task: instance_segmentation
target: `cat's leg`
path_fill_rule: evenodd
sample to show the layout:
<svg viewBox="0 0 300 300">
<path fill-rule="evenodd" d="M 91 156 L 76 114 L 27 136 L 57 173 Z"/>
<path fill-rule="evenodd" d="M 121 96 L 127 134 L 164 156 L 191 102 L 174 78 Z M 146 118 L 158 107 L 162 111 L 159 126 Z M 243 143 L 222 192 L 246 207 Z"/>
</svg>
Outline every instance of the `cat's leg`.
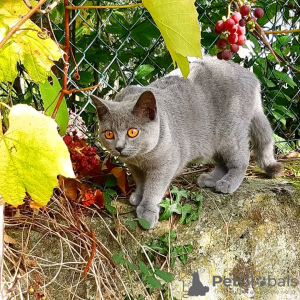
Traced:
<svg viewBox="0 0 300 300">
<path fill-rule="evenodd" d="M 171 181 L 176 172 L 175 165 L 171 166 L 161 166 L 158 168 L 147 172 L 143 196 L 141 203 L 137 206 L 137 214 L 138 218 L 146 219 L 150 224 L 150 228 L 153 228 L 158 221 L 159 215 L 159 204 L 162 200 L 168 187 L 169 187 Z"/>
<path fill-rule="evenodd" d="M 136 189 L 131 195 L 129 199 L 129 201 L 131 204 L 136 206 L 139 205 L 142 200 L 144 188 L 145 179 L 145 175 L 143 171 L 137 167 L 135 166 L 128 166 L 131 172 L 133 178 L 136 184 Z"/>
<path fill-rule="evenodd" d="M 202 174 L 199 177 L 197 181 L 197 185 L 202 188 L 205 187 L 214 187 L 216 186 L 216 182 L 226 175 L 228 171 L 225 166 L 221 164 L 217 164 L 213 171 L 208 173 Z"/>
<path fill-rule="evenodd" d="M 228 170 L 227 174 L 221 179 L 216 182 L 216 191 L 223 193 L 232 193 L 238 189 L 244 178 L 249 161 L 250 155 L 250 151 L 248 147 L 248 141 L 240 141 L 236 142 L 241 146 L 237 147 L 232 146 L 232 148 L 223 150 L 223 158 L 226 162 L 226 166 Z"/>
</svg>

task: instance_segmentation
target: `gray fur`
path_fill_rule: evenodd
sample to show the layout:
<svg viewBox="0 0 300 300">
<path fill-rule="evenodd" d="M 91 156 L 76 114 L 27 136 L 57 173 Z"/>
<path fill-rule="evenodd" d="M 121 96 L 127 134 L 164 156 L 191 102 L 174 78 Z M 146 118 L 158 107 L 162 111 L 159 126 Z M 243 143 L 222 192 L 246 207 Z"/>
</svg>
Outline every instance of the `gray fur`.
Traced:
<svg viewBox="0 0 300 300">
<path fill-rule="evenodd" d="M 204 159 L 213 158 L 216 163 L 216 167 L 211 173 L 201 175 L 197 182 L 200 187 L 214 187 L 217 192 L 232 193 L 239 187 L 244 177 L 249 161 L 250 152 L 249 145 L 250 137 L 253 141 L 254 151 L 260 167 L 273 177 L 280 175 L 283 167 L 275 161 L 273 153 L 273 142 L 271 126 L 263 112 L 260 94 L 260 84 L 258 80 L 251 72 L 232 62 L 219 61 L 215 58 L 205 57 L 203 61 L 191 63 L 189 79 L 183 79 L 177 69 L 146 87 L 129 86 L 117 95 L 115 101 L 94 100 L 100 120 L 100 139 L 104 147 L 110 151 L 112 155 L 118 156 L 130 169 L 137 186 L 135 191 L 130 198 L 130 203 L 137 206 L 137 216 L 149 221 L 152 229 L 158 221 L 160 203 L 173 177 L 180 173 L 185 165 L 190 161 L 196 158 Z M 127 136 L 127 131 L 130 127 L 139 129 L 138 137 L 132 138 Z M 115 133 L 115 137 L 112 141 L 106 139 L 102 133 L 106 130 L 111 130 Z M 122 152 L 117 152 L 116 147 Z M 155 98 L 151 99 L 152 94 Z"/>
</svg>

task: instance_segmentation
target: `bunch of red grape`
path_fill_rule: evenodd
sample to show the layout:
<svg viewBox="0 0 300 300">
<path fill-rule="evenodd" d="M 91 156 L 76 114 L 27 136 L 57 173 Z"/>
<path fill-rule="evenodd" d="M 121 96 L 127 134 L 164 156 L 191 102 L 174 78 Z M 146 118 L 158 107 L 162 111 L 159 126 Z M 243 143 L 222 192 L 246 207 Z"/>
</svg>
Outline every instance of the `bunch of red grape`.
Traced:
<svg viewBox="0 0 300 300">
<path fill-rule="evenodd" d="M 97 155 L 97 149 L 94 147 L 87 146 L 83 139 L 79 139 L 76 135 L 72 136 L 74 137 L 67 135 L 63 137 L 63 139 L 69 150 L 73 166 L 74 171 L 76 174 L 80 174 L 83 170 L 92 171 L 95 167 L 99 165 L 99 158 Z"/>
<path fill-rule="evenodd" d="M 250 11 L 250 6 L 244 5 L 240 7 L 239 12 L 235 12 L 231 17 L 227 19 L 223 17 L 223 20 L 219 20 L 216 24 L 215 29 L 215 33 L 221 34 L 221 38 L 218 40 L 217 45 L 219 51 L 217 55 L 218 59 L 231 60 L 233 53 L 237 53 L 239 51 L 239 47 L 244 45 L 246 42 L 246 24 L 250 31 L 254 31 L 256 20 L 264 15 L 264 11 L 260 8 L 255 8 L 254 12 L 252 17 Z"/>
</svg>

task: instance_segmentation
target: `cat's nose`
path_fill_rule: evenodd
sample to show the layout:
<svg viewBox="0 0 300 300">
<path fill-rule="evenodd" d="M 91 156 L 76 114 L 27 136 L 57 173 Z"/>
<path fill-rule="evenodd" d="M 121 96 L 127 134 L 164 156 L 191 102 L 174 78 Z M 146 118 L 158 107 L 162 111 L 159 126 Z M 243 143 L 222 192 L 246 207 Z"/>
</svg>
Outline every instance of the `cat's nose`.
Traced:
<svg viewBox="0 0 300 300">
<path fill-rule="evenodd" d="M 125 147 L 119 146 L 118 145 L 115 149 L 121 154 L 121 153 L 124 148 Z"/>
</svg>

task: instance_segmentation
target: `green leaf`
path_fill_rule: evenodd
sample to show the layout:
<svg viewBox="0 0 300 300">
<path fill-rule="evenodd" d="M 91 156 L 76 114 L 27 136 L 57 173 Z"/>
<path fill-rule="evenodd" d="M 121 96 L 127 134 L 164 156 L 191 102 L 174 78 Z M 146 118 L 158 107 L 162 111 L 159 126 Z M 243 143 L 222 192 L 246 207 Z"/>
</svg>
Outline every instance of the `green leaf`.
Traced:
<svg viewBox="0 0 300 300">
<path fill-rule="evenodd" d="M 144 5 L 150 13 L 152 17 L 159 29 L 165 41 L 167 47 L 172 57 L 174 65 L 177 64 L 185 79 L 189 73 L 189 65 L 187 56 L 202 57 L 201 50 L 200 28 L 199 27 L 197 12 L 194 4 L 194 0 L 142 0 Z"/>
<path fill-rule="evenodd" d="M 180 220 L 180 224 L 183 224 L 188 214 L 190 214 L 192 211 L 192 209 L 190 205 L 188 204 L 184 204 L 186 205 L 182 206 L 182 212 L 181 210 L 182 215 Z"/>
<path fill-rule="evenodd" d="M 155 274 L 158 276 L 166 282 L 172 282 L 174 279 L 173 275 L 170 273 L 166 271 L 162 270 L 157 270 L 156 269 Z"/>
<path fill-rule="evenodd" d="M 273 72 L 273 73 L 276 77 L 290 85 L 292 87 L 297 86 L 297 85 L 289 76 L 289 75 L 283 72 L 278 71 L 276 70 L 271 71 Z"/>
<path fill-rule="evenodd" d="M 279 149 L 281 153 L 286 154 L 293 150 L 292 146 L 291 148 L 288 142 L 281 137 L 275 134 L 273 134 L 273 137 L 276 143 L 276 147 Z"/>
<path fill-rule="evenodd" d="M 117 264 L 119 265 L 120 264 L 124 264 L 125 260 L 123 257 L 124 255 L 123 251 L 120 251 L 119 254 L 115 255 L 112 256 L 112 260 Z"/>
<path fill-rule="evenodd" d="M 146 229 L 150 229 L 150 224 L 147 220 L 139 218 L 137 218 L 138 221 L 141 226 Z"/>
<path fill-rule="evenodd" d="M 15 206 L 22 204 L 26 192 L 31 196 L 32 200 L 42 206 L 46 205 L 50 198 L 54 189 L 58 184 L 57 175 L 60 174 L 66 177 L 75 177 L 73 170 L 68 149 L 60 136 L 58 135 L 56 122 L 52 119 L 40 113 L 30 106 L 21 104 L 12 107 L 8 117 L 10 126 L 6 133 L 0 137 L 0 166 L 0 193 L 6 202 Z"/>
<path fill-rule="evenodd" d="M 109 174 L 105 182 L 105 187 L 113 187 L 117 185 L 117 179 L 113 174 Z"/>
<path fill-rule="evenodd" d="M 168 220 L 172 213 L 174 213 L 181 214 L 182 208 L 181 204 L 177 202 L 170 203 L 170 199 L 164 199 L 159 205 L 164 208 L 164 212 L 163 213 L 160 217 L 160 220 Z"/>
<path fill-rule="evenodd" d="M 133 230 L 135 230 L 135 222 L 132 220 L 127 220 L 126 224 Z"/>
<path fill-rule="evenodd" d="M 51 116 L 59 99 L 60 92 L 62 88 L 57 78 L 53 74 L 52 79 L 53 84 L 51 85 L 47 79 L 44 83 L 39 85 L 39 88 L 44 105 L 45 113 L 47 116 Z M 65 98 L 63 98 L 55 119 L 55 120 L 59 126 L 61 135 L 65 135 L 69 120 L 68 111 Z"/>
<path fill-rule="evenodd" d="M 161 290 L 161 285 L 160 281 L 156 279 L 154 275 L 151 275 L 146 278 L 148 279 L 146 279 L 149 286 L 150 287 L 155 288 L 159 290 Z"/>
<path fill-rule="evenodd" d="M 174 185 L 171 191 L 172 194 L 176 195 L 176 197 L 175 201 L 178 202 L 183 198 L 187 198 L 189 196 L 189 192 L 188 191 L 183 189 L 180 190 L 175 186 Z"/>
<path fill-rule="evenodd" d="M 112 201 L 109 194 L 105 191 L 103 191 L 103 196 L 105 201 L 104 205 L 107 210 L 108 210 L 111 215 L 115 215 L 116 213 L 116 209 L 115 207 L 111 205 L 111 201 Z"/>
<path fill-rule="evenodd" d="M 143 276 L 146 277 L 150 275 L 151 275 L 152 271 L 150 270 L 149 269 L 142 261 L 139 261 L 139 268 Z"/>
<path fill-rule="evenodd" d="M 134 76 L 138 79 L 143 77 L 149 74 L 155 69 L 154 66 L 150 65 L 142 65 L 136 70 L 136 75 Z"/>
<path fill-rule="evenodd" d="M 30 20 L 28 20 L 19 28 L 25 30 L 18 30 L 13 36 L 0 50 L 0 82 L 5 81 L 13 81 L 17 75 L 17 71 L 16 66 L 19 61 L 23 64 L 28 74 L 34 81 L 43 83 L 51 73 L 51 68 L 54 64 L 54 61 L 61 59 L 61 51 L 53 40 L 50 39 L 46 34 L 42 33 L 42 30 Z M 8 32 L 29 10 L 22 0 L 2 0 L 0 4 L 0 41 Z"/>
</svg>

